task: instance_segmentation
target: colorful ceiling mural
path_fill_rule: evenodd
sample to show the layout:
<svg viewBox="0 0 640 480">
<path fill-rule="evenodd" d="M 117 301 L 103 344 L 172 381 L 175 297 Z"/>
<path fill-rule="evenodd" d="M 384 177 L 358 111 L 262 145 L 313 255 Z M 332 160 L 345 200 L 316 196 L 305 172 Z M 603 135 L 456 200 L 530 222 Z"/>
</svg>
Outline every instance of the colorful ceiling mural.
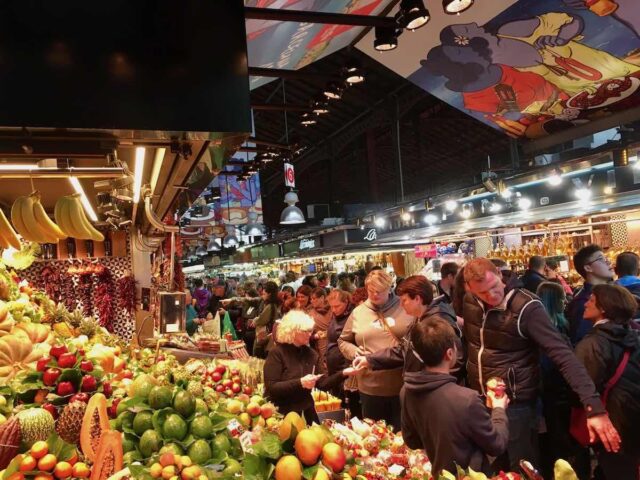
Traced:
<svg viewBox="0 0 640 480">
<path fill-rule="evenodd" d="M 257 20 L 246 20 L 249 65 L 256 67 L 288 69 L 299 69 L 350 44 L 363 31 L 363 27 Z M 366 15 L 378 15 L 392 0 L 245 0 L 245 6 L 250 7 L 301 10 L 335 13 L 344 13 Z M 253 89 L 274 79 L 252 76 L 250 86 Z"/>
<path fill-rule="evenodd" d="M 516 138 L 536 138 L 560 131 L 640 105 L 640 10 L 637 0 L 561 0 L 476 1 L 472 8 L 457 16 L 445 15 L 439 7 L 439 2 L 426 1 L 433 16 L 430 23 L 415 32 L 406 32 L 401 36 L 397 50 L 380 54 L 373 49 L 373 34 L 369 33 L 358 45 L 361 50 L 429 92 L 474 117 Z"/>
</svg>

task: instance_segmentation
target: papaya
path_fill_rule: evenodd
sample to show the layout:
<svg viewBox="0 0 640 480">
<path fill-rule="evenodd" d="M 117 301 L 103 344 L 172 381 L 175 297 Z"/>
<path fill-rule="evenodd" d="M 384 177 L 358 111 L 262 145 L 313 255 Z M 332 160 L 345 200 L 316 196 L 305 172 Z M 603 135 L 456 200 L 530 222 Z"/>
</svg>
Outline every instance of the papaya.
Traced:
<svg viewBox="0 0 640 480">
<path fill-rule="evenodd" d="M 106 480 L 110 478 L 115 474 L 123 469 L 123 458 L 122 433 L 112 430 L 108 430 L 103 432 L 92 468 L 90 480 Z"/>
<path fill-rule="evenodd" d="M 89 461 L 95 462 L 102 436 L 110 429 L 109 417 L 107 411 L 107 406 L 106 397 L 100 393 L 96 393 L 91 398 L 87 406 L 83 418 L 80 436 L 80 443 L 82 452 Z M 122 449 L 122 443 L 120 440 L 120 449 Z"/>
</svg>

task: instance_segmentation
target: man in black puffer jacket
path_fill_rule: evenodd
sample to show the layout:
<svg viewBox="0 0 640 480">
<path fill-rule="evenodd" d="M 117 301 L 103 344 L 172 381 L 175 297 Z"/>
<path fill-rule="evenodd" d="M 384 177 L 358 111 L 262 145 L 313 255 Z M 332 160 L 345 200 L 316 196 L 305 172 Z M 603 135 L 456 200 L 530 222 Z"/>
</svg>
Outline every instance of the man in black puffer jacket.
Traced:
<svg viewBox="0 0 640 480">
<path fill-rule="evenodd" d="M 539 394 L 540 373 L 539 368 L 539 351 L 544 352 L 557 367 L 588 413 L 588 426 L 593 438 L 599 437 L 607 450 L 618 451 L 620 439 L 606 412 L 593 383 L 582 365 L 554 327 L 539 299 L 526 290 L 516 289 L 506 292 L 500 273 L 493 263 L 483 257 L 471 261 L 465 265 L 464 276 L 469 292 L 465 298 L 464 311 L 464 334 L 468 350 L 468 376 L 469 386 L 486 395 L 485 383 L 492 377 L 499 377 L 505 381 L 511 402 L 508 412 L 510 436 L 508 450 L 508 468 L 516 471 L 522 458 L 537 463 L 537 405 Z"/>
<path fill-rule="evenodd" d="M 450 304 L 443 302 L 439 302 L 434 305 L 430 305 L 433 299 L 433 291 L 429 281 L 424 276 L 416 275 L 406 278 L 398 287 L 397 294 L 401 300 L 401 304 L 407 314 L 417 318 L 416 323 L 436 316 L 448 322 L 454 329 L 458 338 L 457 347 L 457 358 L 455 366 L 449 372 L 460 382 L 465 378 L 465 354 L 461 331 L 457 323 L 457 317 Z M 413 325 L 399 344 L 391 348 L 383 349 L 371 354 L 355 358 L 353 366 L 360 369 L 367 368 L 374 370 L 383 370 L 403 367 L 403 373 L 422 371 L 425 367 L 419 357 L 413 353 L 413 349 L 410 338 Z"/>
</svg>

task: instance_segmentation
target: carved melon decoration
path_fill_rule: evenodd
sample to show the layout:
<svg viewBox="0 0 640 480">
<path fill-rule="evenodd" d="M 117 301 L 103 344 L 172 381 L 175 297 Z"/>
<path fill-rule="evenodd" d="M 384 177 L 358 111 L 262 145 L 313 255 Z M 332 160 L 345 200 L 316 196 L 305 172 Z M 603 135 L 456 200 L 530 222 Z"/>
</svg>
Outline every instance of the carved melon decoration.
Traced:
<svg viewBox="0 0 640 480">
<path fill-rule="evenodd" d="M 15 376 L 19 371 L 35 367 L 34 363 L 43 356 L 43 352 L 34 346 L 28 338 L 14 335 L 7 335 L 0 338 L 0 384 L 9 380 Z"/>
<path fill-rule="evenodd" d="M 92 467 L 92 471 L 90 480 L 106 480 L 116 473 L 123 469 L 123 457 L 122 434 L 117 431 L 110 430 L 103 432 L 96 457 Z"/>
<path fill-rule="evenodd" d="M 12 332 L 13 335 L 24 337 L 29 339 L 34 344 L 45 343 L 53 343 L 54 337 L 50 326 L 45 324 L 23 322 L 16 325 Z"/>
<path fill-rule="evenodd" d="M 94 462 L 97 457 L 100 444 L 102 438 L 110 429 L 109 419 L 107 409 L 106 397 L 100 393 L 96 393 L 91 398 L 86 408 L 82 424 L 80 435 L 80 441 L 81 449 L 84 455 L 89 461 Z"/>
<path fill-rule="evenodd" d="M 0 337 L 7 335 L 10 333 L 15 324 L 15 322 L 12 317 L 8 315 L 8 308 L 5 302 L 0 302 Z"/>
</svg>

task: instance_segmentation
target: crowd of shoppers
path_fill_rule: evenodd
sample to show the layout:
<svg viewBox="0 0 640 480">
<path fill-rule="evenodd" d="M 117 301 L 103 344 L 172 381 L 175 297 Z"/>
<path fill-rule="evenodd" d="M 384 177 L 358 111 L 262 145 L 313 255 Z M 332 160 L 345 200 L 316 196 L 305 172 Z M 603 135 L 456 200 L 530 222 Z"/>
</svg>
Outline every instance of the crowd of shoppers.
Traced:
<svg viewBox="0 0 640 480">
<path fill-rule="evenodd" d="M 551 478 L 556 458 L 564 458 L 574 466 L 580 480 L 638 479 L 640 460 L 640 410 L 640 343 L 636 320 L 640 315 L 640 258 L 629 251 L 619 255 L 613 269 L 601 247 L 590 245 L 579 250 L 571 261 L 585 282 L 575 292 L 562 276 L 554 259 L 532 256 L 526 272 L 520 277 L 502 260 L 477 258 L 462 265 L 443 263 L 438 283 L 419 275 L 396 280 L 383 269 L 370 265 L 366 277 L 348 274 L 303 276 L 288 273 L 279 289 L 273 281 L 262 284 L 262 297 L 256 301 L 257 285 L 242 285 L 243 297 L 223 301 L 225 309 L 237 302 L 244 328 L 239 330 L 255 355 L 266 357 L 265 374 L 266 395 L 284 412 L 297 411 L 309 419 L 317 419 L 310 392 L 314 387 L 328 390 L 342 399 L 350 414 L 384 421 L 401 432 L 410 448 L 424 448 L 431 460 L 434 473 L 460 465 L 487 473 L 519 469 L 521 460 L 528 460 L 539 467 L 545 478 Z M 206 303 L 196 283 L 191 317 Z M 586 433 L 586 442 L 575 432 L 580 429 Z M 504 384 L 504 395 L 494 386 Z"/>
</svg>

